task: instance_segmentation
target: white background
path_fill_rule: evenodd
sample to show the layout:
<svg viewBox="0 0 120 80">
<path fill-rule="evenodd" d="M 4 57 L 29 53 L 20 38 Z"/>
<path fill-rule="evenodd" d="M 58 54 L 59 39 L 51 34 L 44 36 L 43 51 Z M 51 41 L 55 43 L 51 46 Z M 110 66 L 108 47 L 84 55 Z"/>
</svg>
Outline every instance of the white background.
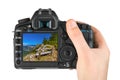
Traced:
<svg viewBox="0 0 120 80">
<path fill-rule="evenodd" d="M 13 31 L 18 19 L 20 19 L 28 17 L 32 17 L 33 14 L 37 9 L 42 8 L 51 8 L 56 12 L 60 19 L 61 20 L 67 20 L 71 18 L 72 18 L 79 21 L 85 22 L 92 25 L 96 27 L 101 31 L 104 36 L 109 47 L 111 53 L 110 58 L 109 70 L 108 75 L 108 80 L 120 80 L 120 46 L 120 35 L 119 37 L 120 31 L 120 1 L 118 0 L 0 0 L 0 80 L 16 80 L 14 79 L 21 80 L 77 80 L 77 77 L 76 70 L 72 70 L 54 69 L 41 69 L 27 70 L 23 70 L 19 69 L 19 70 L 14 68 L 13 57 L 13 35 L 12 31 Z"/>
</svg>

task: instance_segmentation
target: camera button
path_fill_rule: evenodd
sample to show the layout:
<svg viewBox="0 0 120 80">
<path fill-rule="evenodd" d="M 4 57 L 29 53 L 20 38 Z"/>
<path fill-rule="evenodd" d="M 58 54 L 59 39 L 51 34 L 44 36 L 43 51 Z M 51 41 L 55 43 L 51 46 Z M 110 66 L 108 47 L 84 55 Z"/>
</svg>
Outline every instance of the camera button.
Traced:
<svg viewBox="0 0 120 80">
<path fill-rule="evenodd" d="M 86 24 L 82 24 L 82 29 L 86 30 L 86 26 L 88 26 Z"/>
<path fill-rule="evenodd" d="M 15 53 L 21 53 L 21 51 L 15 51 Z"/>
<path fill-rule="evenodd" d="M 30 21 L 30 18 L 26 18 L 18 20 L 19 25 L 20 23 L 24 23 Z"/>
<path fill-rule="evenodd" d="M 74 60 L 75 56 L 76 56 L 76 52 L 74 48 L 71 46 L 64 46 L 60 51 L 60 56 L 63 61 L 65 61 L 69 62 L 73 60 Z"/>
<path fill-rule="evenodd" d="M 15 37 L 15 39 L 21 39 L 21 37 Z"/>
<path fill-rule="evenodd" d="M 21 47 L 20 46 L 16 46 L 15 49 L 16 50 L 21 50 Z"/>
<path fill-rule="evenodd" d="M 16 57 L 19 58 L 20 57 L 20 53 L 16 53 Z"/>
<path fill-rule="evenodd" d="M 63 40 L 64 38 L 64 40 L 68 39 L 68 36 L 66 34 L 62 34 L 61 36 Z"/>
<path fill-rule="evenodd" d="M 17 61 L 16 59 L 16 63 L 18 66 L 21 62 L 19 58 Z"/>
<path fill-rule="evenodd" d="M 17 30 L 14 32 L 22 32 L 22 30 Z"/>
<path fill-rule="evenodd" d="M 18 45 L 19 43 L 20 45 L 21 41 L 20 39 L 16 39 L 15 41 Z"/>
<path fill-rule="evenodd" d="M 17 36 L 21 36 L 21 33 L 20 32 L 16 32 L 15 35 Z"/>
<path fill-rule="evenodd" d="M 87 25 L 87 29 L 90 30 L 91 30 L 91 26 L 89 25 Z"/>
<path fill-rule="evenodd" d="M 21 46 L 21 44 L 15 44 L 15 46 Z"/>
</svg>

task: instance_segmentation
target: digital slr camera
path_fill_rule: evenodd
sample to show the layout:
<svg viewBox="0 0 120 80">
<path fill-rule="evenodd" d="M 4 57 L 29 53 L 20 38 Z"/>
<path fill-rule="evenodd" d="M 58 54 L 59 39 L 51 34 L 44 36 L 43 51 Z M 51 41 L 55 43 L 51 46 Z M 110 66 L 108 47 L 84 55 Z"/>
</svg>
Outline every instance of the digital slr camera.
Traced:
<svg viewBox="0 0 120 80">
<path fill-rule="evenodd" d="M 50 9 L 40 9 L 36 11 L 31 19 L 29 18 L 22 19 L 18 21 L 19 23 L 15 26 L 14 35 L 14 64 L 16 68 L 30 69 L 33 68 L 76 68 L 77 56 L 76 50 L 66 31 L 66 21 L 60 21 L 54 11 Z M 93 32 L 90 25 L 82 23 L 77 23 L 86 41 L 90 48 L 93 48 Z"/>
</svg>

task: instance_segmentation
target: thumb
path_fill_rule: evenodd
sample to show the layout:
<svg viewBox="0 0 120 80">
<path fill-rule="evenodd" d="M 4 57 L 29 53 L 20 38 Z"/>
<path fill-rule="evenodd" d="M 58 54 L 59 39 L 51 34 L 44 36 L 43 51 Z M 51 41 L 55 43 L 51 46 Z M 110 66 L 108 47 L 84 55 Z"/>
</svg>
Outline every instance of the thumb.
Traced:
<svg viewBox="0 0 120 80">
<path fill-rule="evenodd" d="M 76 50 L 78 54 L 79 52 L 78 57 L 81 52 L 82 54 L 84 50 L 85 51 L 89 49 L 89 47 L 86 42 L 83 36 L 83 35 L 75 21 L 71 19 L 72 20 L 68 20 L 66 24 L 66 26 L 67 32 L 69 37 L 73 43 L 76 49 Z"/>
</svg>

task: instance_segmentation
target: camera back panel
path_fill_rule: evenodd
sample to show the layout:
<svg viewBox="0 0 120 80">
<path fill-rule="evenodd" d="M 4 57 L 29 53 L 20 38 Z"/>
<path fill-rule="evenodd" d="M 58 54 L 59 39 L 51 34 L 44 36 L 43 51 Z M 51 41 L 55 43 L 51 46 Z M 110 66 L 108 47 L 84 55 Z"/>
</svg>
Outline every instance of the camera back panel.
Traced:
<svg viewBox="0 0 120 80">
<path fill-rule="evenodd" d="M 76 68 L 77 56 L 77 54 L 73 44 L 67 34 L 66 29 L 66 22 L 64 21 L 60 21 L 57 16 L 55 12 L 50 9 L 40 9 L 36 11 L 31 19 L 27 18 L 17 21 L 20 22 L 16 25 L 15 29 L 14 40 L 14 63 L 16 68 L 26 68 L 24 69 L 33 68 Z M 77 23 L 89 47 L 93 48 L 93 33 L 90 25 L 81 23 Z"/>
</svg>

